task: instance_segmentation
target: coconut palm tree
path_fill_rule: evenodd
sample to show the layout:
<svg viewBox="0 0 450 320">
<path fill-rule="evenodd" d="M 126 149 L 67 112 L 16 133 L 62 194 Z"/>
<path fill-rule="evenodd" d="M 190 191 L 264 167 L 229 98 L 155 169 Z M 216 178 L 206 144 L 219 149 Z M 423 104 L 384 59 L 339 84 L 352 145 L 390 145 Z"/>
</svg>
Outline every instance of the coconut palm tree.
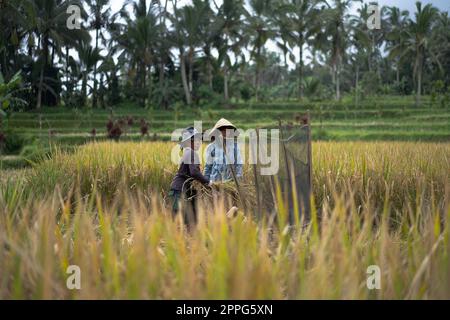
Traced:
<svg viewBox="0 0 450 320">
<path fill-rule="evenodd" d="M 317 5 L 323 1 L 311 0 L 289 0 L 287 8 L 288 19 L 290 19 L 292 28 L 290 34 L 291 34 L 295 45 L 298 49 L 299 58 L 297 64 L 299 88 L 299 99 L 303 98 L 303 94 L 304 88 L 303 89 L 304 65 L 304 45 L 320 31 L 319 19 L 318 19 L 320 11 L 318 10 Z"/>
<path fill-rule="evenodd" d="M 292 22 L 287 16 L 289 11 L 288 10 L 289 0 L 278 0 L 275 5 L 275 9 L 272 16 L 273 21 L 276 28 L 276 35 L 274 39 L 276 45 L 283 53 L 283 58 L 284 66 L 288 69 L 288 56 L 291 61 L 295 63 L 295 58 L 293 54 L 291 46 L 293 41 L 293 35 L 291 31 L 293 29 Z"/>
<path fill-rule="evenodd" d="M 409 13 L 407 10 L 401 10 L 394 6 L 390 7 L 387 7 L 387 17 L 386 21 L 388 30 L 387 29 L 386 42 L 386 49 L 389 51 L 396 47 L 403 47 L 402 41 L 403 41 L 402 35 L 406 29 L 408 21 Z M 396 73 L 396 79 L 395 81 L 398 86 L 400 80 L 400 69 L 401 57 L 397 55 L 398 56 L 394 57 Z"/>
<path fill-rule="evenodd" d="M 32 22 L 32 26 L 31 31 L 37 35 L 39 46 L 39 65 L 40 69 L 36 109 L 40 109 L 42 104 L 42 95 L 44 87 L 44 77 L 45 71 L 53 67 L 55 53 L 61 53 L 62 46 L 69 43 L 74 44 L 80 41 L 86 42 L 91 39 L 88 33 L 84 28 L 71 30 L 67 28 L 67 8 L 71 5 L 76 5 L 80 8 L 82 15 L 86 14 L 80 1 L 71 0 L 67 1 L 45 0 L 35 0 L 28 2 L 26 9 L 27 19 Z M 53 51 L 50 56 L 50 49 Z"/>
<path fill-rule="evenodd" d="M 232 56 L 236 57 L 241 53 L 241 49 L 246 42 L 246 36 L 241 32 L 243 25 L 243 17 L 245 12 L 243 0 L 224 0 L 222 4 L 218 9 L 216 17 L 216 24 L 219 29 L 219 36 L 215 40 L 214 45 L 219 53 L 218 61 L 221 66 L 224 79 L 224 97 L 225 101 L 229 101 L 229 91 L 230 71 L 232 68 Z"/>
<path fill-rule="evenodd" d="M 166 65 L 171 62 L 172 55 L 171 50 L 171 42 L 166 40 L 169 34 L 168 26 L 166 22 L 169 20 L 170 14 L 168 11 L 168 6 L 169 0 L 164 0 L 164 2 L 160 1 L 157 2 L 158 9 L 159 13 L 159 40 L 157 46 L 158 55 L 157 57 L 159 68 L 159 89 L 158 87 L 159 95 L 158 104 L 162 105 L 166 110 L 169 103 L 169 86 L 167 82 L 166 75 Z"/>
<path fill-rule="evenodd" d="M 264 64 L 264 57 L 263 50 L 267 41 L 275 36 L 275 28 L 271 17 L 274 7 L 273 1 L 269 0 L 250 0 L 249 2 L 250 12 L 245 13 L 247 22 L 245 26 L 245 31 L 249 38 L 251 56 L 255 64 L 255 83 L 256 99 L 259 100 L 259 96 L 261 72 Z"/>
<path fill-rule="evenodd" d="M 158 8 L 156 2 L 151 2 L 148 8 L 145 0 L 141 0 L 138 2 L 127 1 L 124 5 L 120 12 L 121 17 L 125 20 L 125 24 L 116 26 L 117 30 L 114 34 L 114 38 L 121 49 L 119 59 L 128 61 L 130 69 L 136 69 L 136 77 L 134 77 L 135 86 L 139 88 L 138 93 L 138 97 L 143 107 L 148 106 L 152 93 L 152 86 L 153 82 L 152 73 L 152 67 L 155 61 L 155 52 L 157 44 L 159 40 L 159 25 Z M 125 8 L 132 3 L 132 14 Z"/>
<path fill-rule="evenodd" d="M 447 12 L 440 12 L 435 26 L 433 30 L 433 34 L 430 41 L 430 46 L 433 48 L 439 68 L 439 78 L 445 81 L 445 83 L 450 83 L 450 74 L 444 70 L 450 70 L 450 18 Z"/>
<path fill-rule="evenodd" d="M 95 31 L 95 48 L 98 49 L 99 42 L 99 38 L 105 39 L 104 36 L 103 31 L 107 24 L 109 20 L 110 13 L 109 0 L 88 0 L 87 2 L 91 16 L 92 16 L 91 26 Z M 97 65 L 95 65 L 93 70 L 94 76 L 93 74 L 94 81 L 92 99 L 92 107 L 95 108 L 97 107 Z"/>
<path fill-rule="evenodd" d="M 86 105 L 86 102 L 88 94 L 87 89 L 89 85 L 88 83 L 89 79 L 89 75 L 93 70 L 98 63 L 102 60 L 102 56 L 101 56 L 98 48 L 93 47 L 87 43 L 82 42 L 78 44 L 77 50 L 80 64 L 79 68 L 80 76 L 82 82 L 82 86 L 81 90 L 82 98 L 83 105 Z"/>
<path fill-rule="evenodd" d="M 430 56 L 436 63 L 440 64 L 436 54 L 433 50 L 433 48 L 430 44 L 431 42 L 433 25 L 438 17 L 438 10 L 430 4 L 428 4 L 423 7 L 421 2 L 416 2 L 416 7 L 415 18 L 409 20 L 408 26 L 400 36 L 404 39 L 397 45 L 392 47 L 390 53 L 390 57 L 402 57 L 408 54 L 413 54 L 414 58 L 413 78 L 415 79 L 416 85 L 416 104 L 419 105 L 422 92 L 422 81 L 424 64 L 426 59 Z"/>
<path fill-rule="evenodd" d="M 382 61 L 381 47 L 385 42 L 385 38 L 388 30 L 386 21 L 383 21 L 383 15 L 386 11 L 385 7 L 382 7 L 380 11 L 381 25 L 379 29 L 368 29 L 367 22 L 370 17 L 369 6 L 367 3 L 363 3 L 360 8 L 357 9 L 358 16 L 350 17 L 350 25 L 352 29 L 352 33 L 349 37 L 354 36 L 358 42 L 356 45 L 359 50 L 365 51 L 368 72 L 376 71 L 379 79 L 381 80 L 381 59 Z"/>
<path fill-rule="evenodd" d="M 29 44 L 27 47 L 34 46 L 34 38 L 29 36 L 28 32 L 30 25 L 26 15 L 24 13 L 24 4 L 25 0 L 21 0 L 15 1 L 11 0 L 0 1 L 0 70 L 0 71 L 7 80 L 9 80 L 20 66 L 18 59 L 20 47 L 25 40 L 28 40 Z"/>
<path fill-rule="evenodd" d="M 371 37 L 370 32 L 367 27 L 366 22 L 368 18 L 367 4 L 363 4 L 363 6 L 357 10 L 359 14 L 358 16 L 351 17 L 350 22 L 350 26 L 352 30 L 350 41 L 351 46 L 355 49 L 350 54 L 349 58 L 354 69 L 352 70 L 355 76 L 354 80 L 355 100 L 355 106 L 358 106 L 360 91 L 360 76 L 362 71 L 366 71 L 371 72 L 371 60 L 374 44 Z"/>
<path fill-rule="evenodd" d="M 335 96 L 336 100 L 341 100 L 340 84 L 342 68 L 348 46 L 349 46 L 350 40 L 349 34 L 351 28 L 349 23 L 350 15 L 348 12 L 351 5 L 355 1 L 347 0 L 333 0 L 334 5 L 332 7 L 328 2 L 326 10 L 322 10 L 322 16 L 325 23 L 323 30 L 322 30 L 329 39 L 330 44 L 327 47 L 329 57 L 329 61 L 332 71 L 333 78 L 335 85 Z M 362 0 L 355 0 L 359 2 Z"/>
<path fill-rule="evenodd" d="M 212 52 L 214 41 L 220 36 L 221 28 L 216 15 L 209 5 L 207 5 L 204 13 L 201 17 L 201 19 L 199 22 L 199 45 L 202 49 L 204 57 L 203 57 L 202 61 L 204 61 L 206 65 L 207 80 L 208 86 L 210 91 L 213 91 L 213 67 L 215 58 L 213 57 Z M 215 8 L 218 10 L 221 8 Z"/>
<path fill-rule="evenodd" d="M 187 78 L 186 69 L 186 58 L 185 54 L 186 50 L 185 45 L 190 42 L 192 46 L 195 42 L 194 39 L 195 33 L 190 35 L 190 40 L 188 41 L 189 34 L 186 27 L 189 23 L 189 26 L 195 28 L 193 25 L 195 22 L 192 17 L 194 14 L 191 9 L 183 9 L 178 8 L 178 0 L 172 0 L 172 4 L 174 13 L 171 19 L 173 26 L 173 30 L 170 35 L 169 38 L 172 44 L 178 49 L 179 53 L 180 68 L 182 83 L 185 95 L 186 104 L 189 105 L 192 103 L 192 97 L 189 82 Z M 182 21 L 184 20 L 190 20 L 188 21 Z"/>
</svg>

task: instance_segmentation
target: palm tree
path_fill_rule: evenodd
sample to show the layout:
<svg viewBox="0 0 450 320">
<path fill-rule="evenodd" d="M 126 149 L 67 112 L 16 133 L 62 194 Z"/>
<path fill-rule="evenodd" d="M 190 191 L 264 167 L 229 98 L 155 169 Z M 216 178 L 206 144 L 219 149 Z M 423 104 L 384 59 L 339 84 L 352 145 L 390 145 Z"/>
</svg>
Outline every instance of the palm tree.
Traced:
<svg viewBox="0 0 450 320">
<path fill-rule="evenodd" d="M 387 32 L 387 22 L 383 20 L 383 13 L 387 11 L 383 6 L 380 13 L 381 17 L 381 25 L 380 29 L 370 29 L 366 26 L 370 16 L 369 5 L 365 3 L 357 10 L 358 16 L 350 17 L 350 25 L 355 38 L 358 43 L 356 45 L 359 50 L 366 51 L 365 54 L 367 61 L 367 67 L 369 72 L 376 70 L 378 78 L 381 80 L 381 61 L 382 59 L 381 48 L 384 43 Z"/>
<path fill-rule="evenodd" d="M 290 33 L 292 36 L 293 41 L 299 51 L 299 58 L 297 66 L 298 71 L 299 91 L 299 99 L 303 98 L 303 94 L 304 88 L 303 89 L 304 48 L 305 44 L 320 30 L 318 17 L 320 12 L 317 8 L 317 4 L 322 1 L 312 0 L 290 0 L 287 7 L 286 5 L 288 19 L 290 19 L 292 28 Z"/>
<path fill-rule="evenodd" d="M 438 77 L 446 82 L 444 83 L 450 83 L 450 74 L 444 70 L 450 70 L 450 18 L 447 12 L 440 12 L 434 28 L 432 38 L 431 36 L 430 46 L 432 47 L 437 59 L 435 60 L 438 64 L 440 73 Z"/>
<path fill-rule="evenodd" d="M 293 39 L 292 28 L 293 30 L 292 21 L 288 17 L 288 10 L 289 0 L 278 0 L 275 5 L 275 10 L 272 17 L 277 33 L 274 40 L 277 46 L 283 53 L 283 58 L 284 66 L 288 69 L 288 56 L 291 61 L 295 63 L 295 58 L 293 54 L 291 46 L 292 46 Z"/>
<path fill-rule="evenodd" d="M 159 21 L 157 3 L 151 2 L 148 8 L 145 0 L 140 0 L 138 3 L 127 1 L 120 12 L 121 16 L 125 21 L 125 25 L 117 26 L 118 30 L 114 34 L 115 39 L 122 50 L 119 59 L 123 60 L 127 60 L 131 69 L 136 69 L 137 76 L 134 79 L 135 86 L 141 89 L 137 95 L 140 100 L 143 107 L 148 106 L 152 93 L 152 86 L 153 82 L 151 69 L 155 61 L 155 51 L 159 38 Z M 134 17 L 132 17 L 126 8 L 129 4 L 133 4 L 133 9 Z"/>
<path fill-rule="evenodd" d="M 403 47 L 402 41 L 403 41 L 402 35 L 407 27 L 409 12 L 406 10 L 401 11 L 398 7 L 393 6 L 387 8 L 387 19 L 386 21 L 388 28 L 386 39 L 387 50 L 390 51 L 394 48 L 398 46 Z M 395 62 L 396 74 L 396 84 L 398 85 L 400 81 L 400 66 L 401 60 L 399 55 L 394 58 Z"/>
<path fill-rule="evenodd" d="M 12 77 L 14 73 L 20 66 L 20 62 L 18 61 L 19 49 L 25 39 L 28 39 L 29 46 L 27 47 L 34 46 L 33 37 L 30 37 L 28 32 L 30 23 L 24 13 L 24 0 L 12 1 L 13 0 L 4 1 L 0 1 L 0 24 L 2 27 L 0 30 L 0 73 L 8 80 Z"/>
<path fill-rule="evenodd" d="M 254 61 L 256 69 L 255 79 L 256 99 L 259 100 L 259 95 L 261 72 L 264 62 L 263 49 L 267 41 L 275 35 L 275 32 L 272 19 L 268 18 L 271 16 L 273 9 L 273 2 L 270 0 L 249 0 L 250 12 L 246 14 L 247 21 L 246 32 L 249 37 L 251 49 L 251 56 Z"/>
<path fill-rule="evenodd" d="M 166 77 L 166 65 L 170 60 L 172 56 L 171 50 L 171 45 L 170 41 L 166 41 L 169 34 L 168 28 L 166 22 L 170 16 L 170 14 L 168 11 L 168 4 L 169 0 L 164 0 L 164 5 L 162 5 L 161 0 L 157 2 L 159 14 L 159 39 L 157 47 L 158 54 L 159 76 L 159 103 L 166 109 L 169 103 L 168 93 L 169 95 L 168 85 Z"/>
<path fill-rule="evenodd" d="M 225 101 L 229 101 L 229 91 L 230 71 L 232 68 L 232 54 L 234 54 L 235 59 L 240 53 L 241 49 L 246 41 L 245 37 L 241 32 L 243 25 L 242 18 L 245 12 L 243 0 L 224 0 L 217 13 L 216 20 L 216 25 L 219 26 L 220 34 L 215 40 L 215 46 L 219 53 L 218 61 L 221 66 L 222 64 L 222 70 L 224 78 L 224 97 Z"/>
<path fill-rule="evenodd" d="M 355 1 L 349 0 L 334 0 L 334 6 L 330 6 L 327 2 L 328 8 L 323 11 L 323 16 L 325 23 L 324 33 L 330 38 L 330 45 L 328 46 L 329 56 L 329 62 L 331 66 L 333 78 L 335 85 L 335 97 L 338 102 L 341 98 L 340 85 L 340 80 L 343 62 L 346 54 L 346 51 L 349 45 L 349 39 L 348 35 L 350 31 L 350 27 L 348 23 L 350 16 L 348 12 L 350 5 Z M 360 2 L 362 0 L 355 0 Z"/>
<path fill-rule="evenodd" d="M 69 30 L 66 25 L 67 15 L 67 8 L 71 5 L 76 5 L 82 10 L 82 14 L 85 15 L 82 5 L 80 1 L 71 0 L 62 2 L 54 0 L 34 0 L 28 3 L 26 12 L 28 16 L 29 21 L 32 21 L 32 30 L 38 37 L 40 46 L 39 63 L 40 68 L 37 101 L 36 109 L 40 109 L 42 102 L 42 96 L 44 85 L 44 72 L 53 66 L 54 52 L 61 52 L 61 47 L 65 44 L 70 43 L 74 44 L 79 41 L 88 41 L 90 37 L 87 31 L 83 29 L 77 29 Z M 52 49 L 52 55 L 50 55 L 50 49 Z"/>
<path fill-rule="evenodd" d="M 194 64 L 195 50 L 202 42 L 201 36 L 202 32 L 202 26 L 208 23 L 209 16 L 211 11 L 209 1 L 201 0 L 193 0 L 193 6 L 184 6 L 182 12 L 182 23 L 185 30 L 188 35 L 187 39 L 188 47 L 189 78 L 189 89 L 192 95 L 193 87 L 193 78 Z"/>
<path fill-rule="evenodd" d="M 208 5 L 204 13 L 200 18 L 199 25 L 199 44 L 202 48 L 204 56 L 203 60 L 205 61 L 206 65 L 207 80 L 208 86 L 210 91 L 213 91 L 213 70 L 214 58 L 212 54 L 212 49 L 214 41 L 220 36 L 221 27 L 218 20 L 210 6 Z M 208 3 L 208 1 L 204 2 Z M 217 8 L 218 10 L 221 8 Z"/>
<path fill-rule="evenodd" d="M 355 89 L 355 106 L 358 106 L 360 91 L 360 87 L 359 82 L 361 71 L 363 71 L 366 64 L 367 64 L 367 71 L 371 72 L 371 57 L 373 49 L 373 42 L 371 41 L 370 32 L 367 27 L 366 22 L 368 18 L 367 4 L 364 4 L 362 8 L 358 9 L 359 13 L 359 16 L 350 18 L 350 24 L 353 31 L 351 37 L 350 42 L 354 49 L 350 56 L 351 63 L 354 68 L 355 80 L 354 91 Z"/>
<path fill-rule="evenodd" d="M 177 0 L 172 0 L 172 7 L 173 5 L 174 14 L 171 18 L 173 26 L 173 31 L 170 35 L 170 41 L 178 48 L 179 52 L 180 68 L 182 83 L 185 95 L 186 103 L 188 105 L 192 104 L 192 99 L 190 87 L 187 77 L 186 71 L 186 67 L 185 46 L 187 41 L 188 33 L 186 29 L 186 23 L 195 23 L 190 16 L 194 14 L 191 9 L 185 9 L 180 11 Z M 191 34 L 191 37 L 190 41 L 192 45 L 194 43 L 193 38 L 196 34 Z M 183 18 L 190 21 L 183 21 Z"/>
<path fill-rule="evenodd" d="M 401 36 L 404 39 L 399 44 L 391 48 L 390 55 L 392 57 L 402 57 L 407 54 L 412 53 L 414 57 L 414 62 L 413 77 L 416 82 L 416 104 L 419 105 L 422 91 L 422 83 L 423 69 L 426 58 L 430 56 L 435 62 L 439 63 L 437 57 L 430 44 L 432 33 L 433 24 L 438 16 L 438 10 L 430 4 L 426 4 L 423 8 L 421 2 L 416 2 L 416 6 L 415 19 L 409 21 L 408 27 L 404 31 Z"/>
<path fill-rule="evenodd" d="M 87 3 L 89 7 L 90 12 L 93 17 L 91 24 L 91 26 L 95 31 L 95 48 L 98 49 L 99 36 L 104 39 L 104 36 L 102 30 L 105 27 L 109 20 L 110 12 L 109 4 L 109 0 L 88 0 Z M 94 67 L 94 82 L 92 98 L 92 107 L 96 109 L 97 103 L 97 64 Z"/>
<path fill-rule="evenodd" d="M 88 85 L 89 75 L 93 70 L 97 64 L 102 60 L 102 56 L 101 56 L 98 48 L 93 47 L 89 44 L 81 42 L 78 46 L 77 50 L 80 62 L 80 75 L 82 82 L 82 87 L 81 89 L 83 105 L 86 105 L 86 101 L 88 94 L 87 89 Z"/>
</svg>

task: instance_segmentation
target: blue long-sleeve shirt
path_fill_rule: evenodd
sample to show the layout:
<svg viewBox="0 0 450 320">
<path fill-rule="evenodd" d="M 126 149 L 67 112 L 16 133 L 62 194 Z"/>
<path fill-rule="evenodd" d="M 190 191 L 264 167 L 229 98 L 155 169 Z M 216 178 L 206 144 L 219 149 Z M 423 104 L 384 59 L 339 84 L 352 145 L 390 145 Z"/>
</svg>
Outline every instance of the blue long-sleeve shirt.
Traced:
<svg viewBox="0 0 450 320">
<path fill-rule="evenodd" d="M 230 166 L 233 165 L 237 178 L 242 177 L 243 173 L 243 162 L 240 150 L 237 143 L 231 144 L 226 144 L 227 151 L 225 155 L 221 139 L 208 145 L 206 151 L 206 162 L 204 172 L 204 176 L 212 182 L 231 180 L 233 178 Z"/>
</svg>

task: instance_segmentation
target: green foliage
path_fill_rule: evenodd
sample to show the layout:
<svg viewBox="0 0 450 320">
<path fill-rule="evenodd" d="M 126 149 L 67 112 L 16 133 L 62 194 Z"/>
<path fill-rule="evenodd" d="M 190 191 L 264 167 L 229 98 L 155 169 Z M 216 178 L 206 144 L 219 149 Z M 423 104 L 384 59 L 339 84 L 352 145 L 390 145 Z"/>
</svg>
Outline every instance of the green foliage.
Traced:
<svg viewBox="0 0 450 320">
<path fill-rule="evenodd" d="M 206 85 L 201 85 L 197 90 L 196 92 L 197 104 L 201 107 L 205 106 L 210 107 L 216 107 L 222 105 L 224 101 L 222 95 L 219 94 L 213 91 Z"/>
<path fill-rule="evenodd" d="M 68 107 L 66 108 L 71 108 L 75 109 L 85 107 L 86 103 L 86 100 L 82 93 L 76 92 L 68 93 L 70 92 L 64 92 L 62 98 L 63 102 L 63 106 Z"/>
<path fill-rule="evenodd" d="M 363 76 L 361 82 L 362 89 L 364 93 L 363 97 L 364 96 L 370 96 L 376 94 L 380 91 L 380 84 L 381 86 L 379 75 L 375 72 L 366 72 Z"/>
<path fill-rule="evenodd" d="M 252 98 L 253 94 L 253 90 L 251 86 L 245 83 L 240 86 L 239 94 L 240 92 L 240 98 L 246 102 L 247 102 Z"/>
<path fill-rule="evenodd" d="M 327 141 L 325 140 L 330 140 L 331 137 L 330 136 L 326 129 L 320 128 L 318 130 L 314 132 L 314 139 L 322 140 Z"/>
<path fill-rule="evenodd" d="M 7 83 L 0 71 L 0 117 L 6 117 L 8 111 L 12 110 L 17 106 L 23 106 L 27 104 L 26 101 L 16 97 L 17 93 L 20 91 L 22 82 L 21 73 L 19 70 Z"/>
<path fill-rule="evenodd" d="M 42 143 L 37 140 L 35 140 L 32 144 L 28 144 L 24 146 L 20 154 L 20 155 L 23 159 L 29 163 L 34 164 L 40 163 L 41 162 L 50 158 L 51 152 L 50 148 L 49 146 Z"/>
<path fill-rule="evenodd" d="M 439 105 L 441 107 L 445 107 L 448 103 L 446 99 L 447 99 L 448 91 L 448 89 L 446 93 L 445 87 L 445 83 L 441 80 L 437 80 L 431 83 L 430 98 L 430 105 L 433 106 Z"/>
<path fill-rule="evenodd" d="M 13 130 L 11 129 L 7 129 L 0 133 L 2 136 L 2 138 L 0 142 L 0 151 L 2 151 L 2 153 L 9 154 L 15 154 L 19 153 L 26 141 L 24 137 Z"/>
<path fill-rule="evenodd" d="M 90 132 L 96 127 L 96 140 L 106 139 L 107 131 L 105 125 L 109 118 L 117 119 L 129 116 L 135 118 L 135 124 L 126 129 L 126 134 L 121 136 L 120 140 L 139 140 L 141 136 L 139 122 L 143 118 L 150 122 L 151 134 L 157 133 L 160 140 L 170 140 L 170 133 L 176 128 L 184 127 L 192 124 L 193 119 L 202 119 L 205 126 L 212 126 L 220 117 L 225 117 L 243 129 L 256 128 L 271 128 L 277 123 L 277 119 L 292 121 L 293 115 L 310 110 L 314 127 L 313 138 L 321 139 L 315 130 L 320 126 L 327 131 L 330 139 L 341 140 L 411 140 L 448 141 L 450 134 L 450 115 L 448 109 L 450 105 L 447 101 L 444 109 L 437 105 L 432 107 L 428 105 L 431 98 L 427 97 L 422 98 L 427 107 L 417 108 L 413 97 L 393 96 L 385 96 L 367 97 L 356 105 L 354 96 L 345 96 L 340 103 L 330 100 L 313 101 L 309 98 L 299 102 L 295 96 L 290 101 L 278 101 L 274 98 L 268 103 L 236 101 L 227 106 L 216 106 L 187 107 L 181 102 L 171 106 L 166 110 L 162 110 L 156 106 L 145 110 L 133 102 L 121 103 L 116 108 L 102 109 L 89 109 L 46 108 L 42 110 L 42 123 L 39 122 L 39 115 L 34 112 L 14 112 L 8 122 L 10 127 L 23 136 L 39 137 L 44 141 L 48 140 L 48 131 L 52 130 L 58 133 L 52 137 L 53 141 L 71 145 L 84 143 L 91 140 Z"/>
</svg>

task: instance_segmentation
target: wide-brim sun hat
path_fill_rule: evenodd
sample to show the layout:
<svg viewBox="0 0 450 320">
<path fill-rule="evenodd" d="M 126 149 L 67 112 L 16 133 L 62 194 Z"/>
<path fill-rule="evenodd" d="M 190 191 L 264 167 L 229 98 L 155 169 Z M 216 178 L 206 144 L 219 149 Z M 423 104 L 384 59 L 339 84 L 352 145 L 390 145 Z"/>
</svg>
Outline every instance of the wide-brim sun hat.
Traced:
<svg viewBox="0 0 450 320">
<path fill-rule="evenodd" d="M 185 129 L 184 129 L 182 133 L 182 138 L 180 144 L 180 145 L 184 145 L 187 141 L 189 141 L 193 138 L 201 136 L 202 134 L 199 132 L 193 127 L 189 127 Z"/>
</svg>

